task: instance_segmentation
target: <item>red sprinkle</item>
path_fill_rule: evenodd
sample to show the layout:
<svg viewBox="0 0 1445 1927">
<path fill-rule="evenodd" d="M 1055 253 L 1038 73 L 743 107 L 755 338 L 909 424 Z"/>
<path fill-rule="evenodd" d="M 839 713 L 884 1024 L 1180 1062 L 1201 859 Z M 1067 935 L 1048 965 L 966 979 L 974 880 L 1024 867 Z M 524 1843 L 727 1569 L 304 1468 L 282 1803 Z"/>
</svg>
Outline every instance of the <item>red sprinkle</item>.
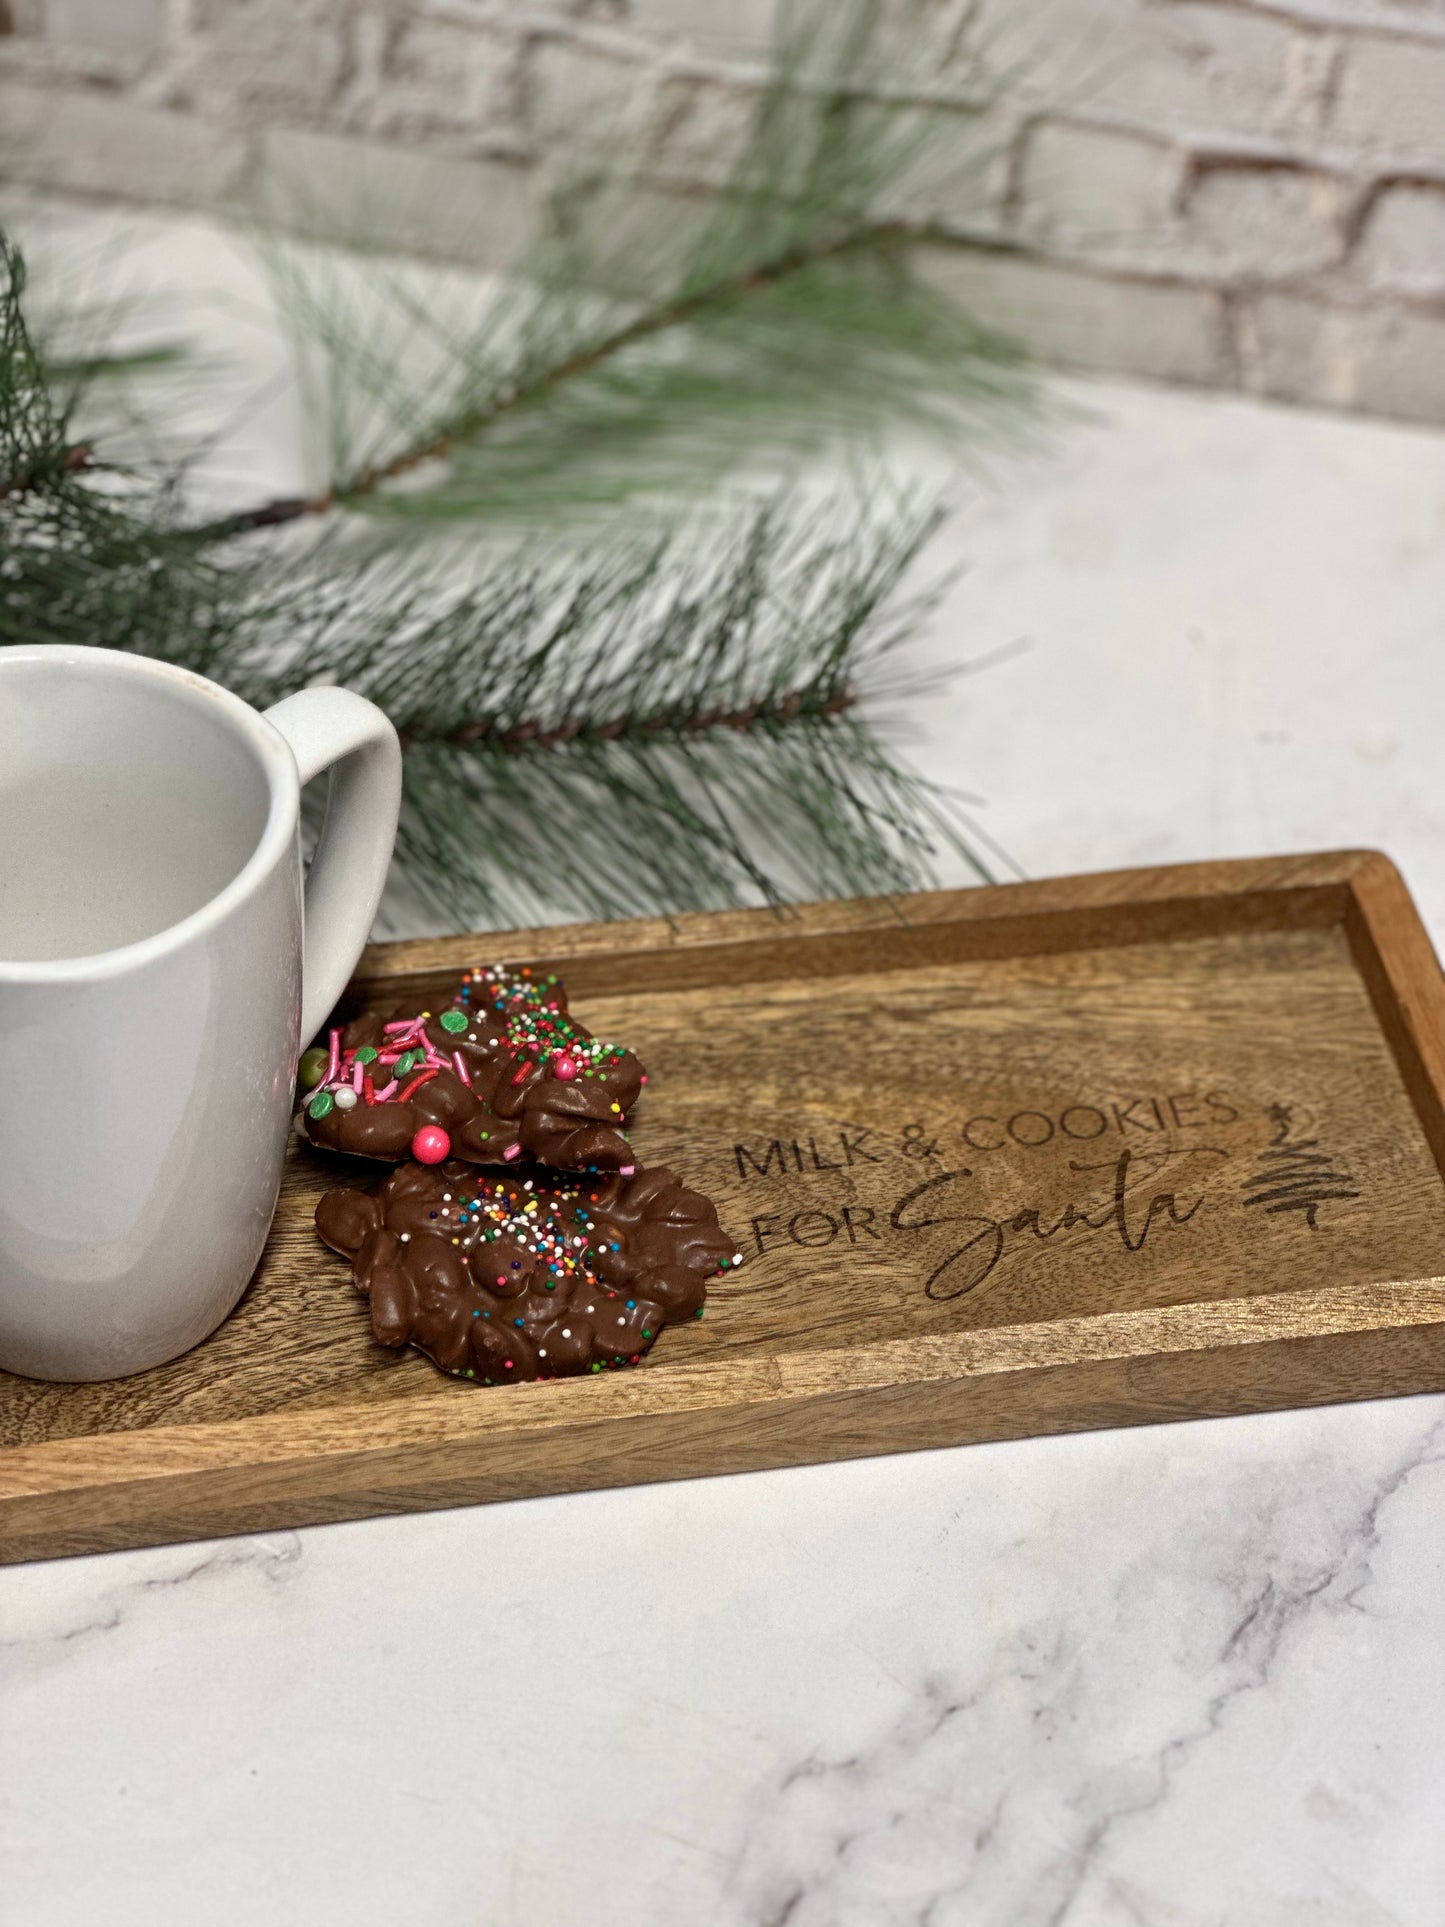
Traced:
<svg viewBox="0 0 1445 1927">
<path fill-rule="evenodd" d="M 398 1103 L 405 1102 L 424 1084 L 439 1074 L 438 1067 L 429 1067 L 423 1071 L 399 1092 L 396 1099 Z"/>
<path fill-rule="evenodd" d="M 449 1134 L 439 1126 L 425 1124 L 415 1135 L 412 1142 L 412 1153 L 422 1164 L 431 1165 L 440 1163 L 449 1155 L 451 1147 Z"/>
<path fill-rule="evenodd" d="M 365 1073 L 363 1079 L 363 1094 L 365 1105 L 374 1106 L 376 1101 L 373 1079 L 370 1073 Z"/>
</svg>

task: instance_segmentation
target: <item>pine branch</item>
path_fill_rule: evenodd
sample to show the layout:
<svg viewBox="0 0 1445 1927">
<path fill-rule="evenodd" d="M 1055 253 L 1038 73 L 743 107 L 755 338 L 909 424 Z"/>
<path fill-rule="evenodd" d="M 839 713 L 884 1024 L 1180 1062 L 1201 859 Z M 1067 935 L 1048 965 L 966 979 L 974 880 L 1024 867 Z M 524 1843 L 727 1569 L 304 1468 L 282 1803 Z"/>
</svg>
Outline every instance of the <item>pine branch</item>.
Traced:
<svg viewBox="0 0 1445 1927">
<path fill-rule="evenodd" d="M 247 632 L 226 650 L 226 682 L 258 706 L 315 681 L 341 681 L 384 707 L 408 746 L 401 853 L 411 895 L 447 921 L 571 914 L 609 915 L 791 897 L 835 889 L 885 891 L 919 886 L 939 853 L 961 851 L 982 875 L 987 867 L 952 803 L 891 761 L 863 721 L 863 689 L 900 681 L 896 651 L 926 605 L 899 599 L 900 584 L 937 522 L 936 510 L 904 499 L 876 504 L 775 497 L 648 540 L 590 546 L 534 540 L 489 553 L 470 581 L 458 582 L 455 561 L 419 581 L 413 551 L 336 537 L 277 577 L 273 567 L 255 567 Z"/>
<path fill-rule="evenodd" d="M 934 509 L 904 499 L 833 502 L 786 496 L 747 501 L 669 532 L 594 543 L 532 538 L 501 549 L 435 545 L 429 554 L 340 530 L 288 557 L 244 546 L 221 568 L 174 531 L 164 492 L 105 495 L 91 472 L 40 462 L 33 488 L 0 504 L 0 639 L 92 640 L 98 635 L 209 673 L 260 708 L 318 680 L 345 683 L 381 704 L 408 743 L 399 855 L 404 890 L 434 918 L 453 923 L 670 910 L 832 891 L 889 891 L 927 882 L 935 855 L 959 850 L 984 869 L 954 804 L 892 761 L 865 720 L 861 691 L 901 684 L 897 648 L 922 611 L 898 592 L 937 519 Z M 0 302 L 0 464 L 14 474 L 19 452 L 66 446 L 63 422 L 43 387 L 19 407 L 20 390 L 35 375 L 13 274 Z"/>
<path fill-rule="evenodd" d="M 427 463 L 446 461 L 460 443 L 476 444 L 506 418 L 544 403 L 567 384 L 595 372 L 625 352 L 772 287 L 811 266 L 851 254 L 887 251 L 928 237 L 928 225 L 895 219 L 866 224 L 852 232 L 795 245 L 774 259 L 760 261 L 704 287 L 651 308 L 527 380 L 508 387 L 458 415 L 422 446 L 404 448 L 376 466 L 368 466 L 313 496 L 279 498 L 216 520 L 194 531 L 200 540 L 219 540 L 342 508 L 357 507 L 385 484 L 402 479 Z"/>
<path fill-rule="evenodd" d="M 798 0 L 786 11 L 771 82 L 759 94 L 749 134 L 727 180 L 711 200 L 649 180 L 646 140 L 617 131 L 610 156 L 579 155 L 540 213 L 538 242 L 497 292 L 470 302 L 422 268 L 384 267 L 365 248 L 365 220 L 333 209 L 332 238 L 349 238 L 364 251 L 351 257 L 271 246 L 266 258 L 310 388 L 313 427 L 330 451 L 326 483 L 206 522 L 199 535 L 218 540 L 346 509 L 420 527 L 451 518 L 546 524 L 638 499 L 670 505 L 705 488 L 737 460 L 753 464 L 898 420 L 955 436 L 963 420 L 989 426 L 1028 395 L 1016 345 L 969 320 L 912 274 L 915 245 L 935 237 L 931 226 L 896 214 L 902 187 L 938 140 L 967 141 L 961 120 L 939 132 L 898 101 L 869 98 L 869 90 L 916 56 L 905 8 L 889 32 L 878 0 Z M 302 204 L 311 225 L 327 233 L 326 211 Z"/>
<path fill-rule="evenodd" d="M 692 736 L 716 730 L 746 732 L 777 723 L 788 723 L 804 716 L 832 720 L 856 706 L 861 699 L 858 689 L 850 684 L 821 696 L 806 686 L 729 710 L 717 706 L 699 711 L 690 705 L 646 718 L 626 713 L 600 723 L 575 715 L 555 724 L 530 717 L 503 727 L 495 716 L 461 723 L 442 733 L 401 732 L 404 748 L 429 741 L 467 749 L 486 742 L 511 755 L 553 749 L 578 740 L 600 743 L 672 736 Z"/>
<path fill-rule="evenodd" d="M 68 468 L 66 432 L 21 308 L 28 278 L 23 257 L 4 235 L 0 233 L 0 273 L 4 282 L 4 300 L 0 310 L 0 491 L 0 500 L 52 485 Z"/>
<path fill-rule="evenodd" d="M 557 533 L 565 516 L 630 500 L 682 502 L 736 460 L 778 456 L 897 420 L 955 431 L 963 411 L 1018 399 L 1015 351 L 939 304 L 909 271 L 917 228 L 878 210 L 918 153 L 893 107 L 869 98 L 870 69 L 880 57 L 878 0 L 797 0 L 809 29 L 786 44 L 727 188 L 711 206 L 646 189 L 642 155 L 563 185 L 528 271 L 465 312 L 447 311 L 429 284 L 372 257 L 346 266 L 334 298 L 307 263 L 283 268 L 303 381 L 322 350 L 331 482 L 195 528 L 184 515 L 185 466 L 120 466 L 111 437 L 75 425 L 85 375 L 63 399 L 24 323 L 22 262 L 6 244 L 0 258 L 0 639 L 105 640 L 194 667 L 261 707 L 319 680 L 348 684 L 383 706 L 407 743 L 398 887 L 451 923 L 636 912 L 918 887 L 944 852 L 986 867 L 957 799 L 917 779 L 885 749 L 871 704 L 907 687 L 897 648 L 921 614 L 900 589 L 937 517 L 906 499 L 824 504 L 797 494 L 721 503 L 714 514 L 591 541 Z M 508 516 L 549 531 L 503 546 L 490 528 Z M 355 515 L 319 519 L 337 505 L 389 518 L 388 533 Z M 409 521 L 429 539 L 402 543 L 394 532 Z M 449 518 L 465 539 L 438 539 Z"/>
<path fill-rule="evenodd" d="M 0 501 L 50 486 L 58 477 L 77 473 L 92 466 L 93 452 L 87 443 L 58 447 L 44 464 L 23 466 L 7 477 L 0 476 Z"/>
<path fill-rule="evenodd" d="M 0 644 L 27 641 L 93 643 L 104 640 L 201 668 L 224 648 L 240 613 L 234 607 L 236 583 L 174 531 L 174 494 L 167 479 L 149 482 L 103 464 L 89 442 L 72 436 L 72 421 L 81 390 L 69 384 L 62 394 L 30 331 L 25 311 L 26 265 L 17 247 L 0 232 L 0 479 Z"/>
</svg>

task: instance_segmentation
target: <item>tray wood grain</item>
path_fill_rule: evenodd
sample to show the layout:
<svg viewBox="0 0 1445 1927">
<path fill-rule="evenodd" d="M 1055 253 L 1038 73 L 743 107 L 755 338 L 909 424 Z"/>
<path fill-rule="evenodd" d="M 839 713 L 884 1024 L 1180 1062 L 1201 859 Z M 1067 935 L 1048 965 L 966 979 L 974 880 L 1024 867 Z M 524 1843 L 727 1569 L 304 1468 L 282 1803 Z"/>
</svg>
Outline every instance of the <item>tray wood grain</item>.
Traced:
<svg viewBox="0 0 1445 1927">
<path fill-rule="evenodd" d="M 746 1262 L 715 1285 L 704 1321 L 665 1333 L 644 1368 L 608 1377 L 488 1391 L 442 1379 L 421 1357 L 377 1348 L 345 1267 L 317 1244 L 311 1219 L 320 1192 L 357 1168 L 296 1144 L 266 1256 L 239 1310 L 207 1344 L 163 1369 L 97 1386 L 54 1387 L 0 1373 L 0 1562 L 547 1493 L 1062 1431 L 1445 1389 L 1445 982 L 1406 889 L 1385 857 L 1347 853 L 1128 872 L 897 899 L 427 940 L 369 949 L 342 1007 L 444 992 L 468 963 L 497 956 L 561 969 L 583 1019 L 637 1049 L 651 1073 L 633 1137 L 644 1162 L 666 1162 L 715 1198 Z"/>
</svg>

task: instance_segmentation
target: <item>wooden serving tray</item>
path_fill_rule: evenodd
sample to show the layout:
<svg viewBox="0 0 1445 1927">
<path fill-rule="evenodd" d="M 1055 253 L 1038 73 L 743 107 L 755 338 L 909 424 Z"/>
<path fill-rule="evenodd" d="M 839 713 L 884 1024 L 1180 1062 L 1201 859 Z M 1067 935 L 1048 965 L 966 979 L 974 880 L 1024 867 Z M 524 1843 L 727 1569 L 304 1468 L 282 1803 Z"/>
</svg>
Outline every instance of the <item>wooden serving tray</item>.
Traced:
<svg viewBox="0 0 1445 1927">
<path fill-rule="evenodd" d="M 644 1163 L 665 1162 L 713 1196 L 746 1261 L 715 1284 L 704 1321 L 665 1332 L 643 1367 L 611 1375 L 490 1391 L 443 1378 L 418 1355 L 377 1348 L 345 1265 L 320 1246 L 310 1221 L 320 1191 L 358 1168 L 296 1144 L 266 1258 L 239 1309 L 212 1340 L 167 1368 L 98 1386 L 57 1387 L 0 1374 L 0 1560 L 8 1561 L 549 1493 L 1020 1436 L 1445 1389 L 1445 983 L 1404 884 L 1383 856 L 1351 853 L 1118 873 L 1001 888 L 728 914 L 402 943 L 368 950 L 346 1003 L 423 999 L 450 989 L 465 964 L 500 957 L 561 969 L 583 1020 L 638 1050 L 652 1073 L 634 1133 Z"/>
</svg>

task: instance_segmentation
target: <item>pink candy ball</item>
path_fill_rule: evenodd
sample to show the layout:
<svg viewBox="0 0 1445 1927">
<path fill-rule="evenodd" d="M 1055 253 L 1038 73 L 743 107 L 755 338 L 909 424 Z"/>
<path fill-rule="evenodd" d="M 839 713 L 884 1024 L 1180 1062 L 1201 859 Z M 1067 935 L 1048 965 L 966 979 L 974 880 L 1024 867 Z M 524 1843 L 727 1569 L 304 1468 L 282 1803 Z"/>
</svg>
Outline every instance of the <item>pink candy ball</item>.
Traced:
<svg viewBox="0 0 1445 1927">
<path fill-rule="evenodd" d="M 570 1081 L 576 1077 L 578 1068 L 576 1060 L 566 1053 L 557 1053 L 552 1062 L 552 1068 L 556 1077 L 563 1081 Z"/>
<path fill-rule="evenodd" d="M 425 1125 L 418 1130 L 413 1139 L 411 1147 L 413 1156 L 419 1161 L 427 1165 L 440 1163 L 448 1156 L 451 1146 L 449 1134 L 437 1125 Z"/>
</svg>

